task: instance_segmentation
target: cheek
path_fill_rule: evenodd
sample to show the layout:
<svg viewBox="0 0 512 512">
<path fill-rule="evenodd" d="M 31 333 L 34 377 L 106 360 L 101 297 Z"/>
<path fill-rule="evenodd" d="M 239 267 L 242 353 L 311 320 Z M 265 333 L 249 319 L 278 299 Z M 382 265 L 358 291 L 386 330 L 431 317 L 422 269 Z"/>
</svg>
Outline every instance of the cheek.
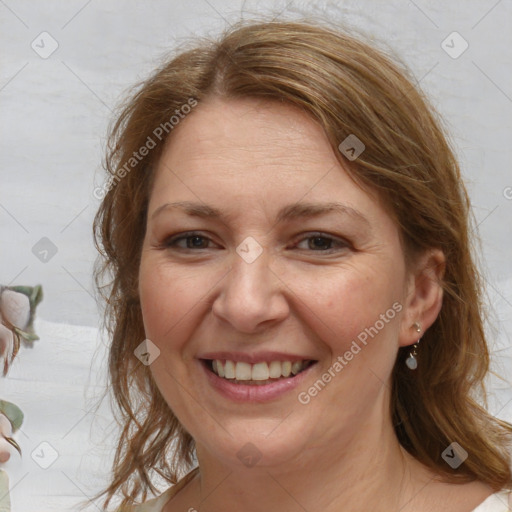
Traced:
<svg viewBox="0 0 512 512">
<path fill-rule="evenodd" d="M 166 264 L 150 258 L 142 259 L 139 277 L 139 292 L 146 336 L 158 344 L 178 325 L 201 299 L 201 288 L 191 280 L 176 272 Z"/>
<path fill-rule="evenodd" d="M 325 343 L 333 353 L 340 354 L 349 348 L 353 340 L 359 339 L 364 341 L 370 339 L 386 336 L 392 337 L 394 332 L 398 332 L 398 314 L 401 309 L 400 282 L 398 276 L 370 264 L 367 268 L 339 269 L 329 273 L 321 272 L 302 278 L 295 277 L 291 282 L 295 284 L 291 287 L 301 302 L 302 315 L 309 318 L 308 323 L 315 335 Z"/>
<path fill-rule="evenodd" d="M 219 285 L 226 274 L 226 268 L 219 266 L 189 266 L 173 264 L 163 258 L 161 254 L 150 254 L 142 258 L 139 274 L 139 290 L 144 327 L 146 336 L 162 349 L 170 353 L 177 350 L 181 351 L 181 357 L 188 359 L 192 345 L 188 342 L 196 330 L 200 329 L 205 316 L 211 308 L 212 299 L 209 292 Z M 176 358 L 171 358 L 172 365 L 176 363 Z"/>
</svg>

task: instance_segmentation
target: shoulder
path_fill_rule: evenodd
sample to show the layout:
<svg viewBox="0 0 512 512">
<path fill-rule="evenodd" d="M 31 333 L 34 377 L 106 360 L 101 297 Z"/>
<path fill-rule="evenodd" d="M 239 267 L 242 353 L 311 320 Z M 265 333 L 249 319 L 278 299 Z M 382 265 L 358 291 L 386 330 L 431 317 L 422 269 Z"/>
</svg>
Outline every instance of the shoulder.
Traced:
<svg viewBox="0 0 512 512">
<path fill-rule="evenodd" d="M 473 510 L 473 512 L 512 512 L 512 491 L 502 491 L 488 497 L 483 503 Z"/>
</svg>

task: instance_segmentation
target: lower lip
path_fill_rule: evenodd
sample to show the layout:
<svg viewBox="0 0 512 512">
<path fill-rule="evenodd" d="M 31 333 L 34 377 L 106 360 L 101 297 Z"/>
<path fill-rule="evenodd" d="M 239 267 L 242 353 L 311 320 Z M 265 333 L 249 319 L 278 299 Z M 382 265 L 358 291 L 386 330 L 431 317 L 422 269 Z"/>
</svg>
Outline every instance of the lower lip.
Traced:
<svg viewBox="0 0 512 512">
<path fill-rule="evenodd" d="M 260 403 L 274 400 L 291 391 L 301 384 L 311 371 L 316 366 L 316 362 L 295 376 L 296 377 L 285 378 L 263 385 L 258 385 L 236 384 L 230 381 L 220 377 L 206 367 L 201 361 L 200 364 L 208 379 L 211 386 L 223 396 L 235 402 L 249 402 Z"/>
</svg>

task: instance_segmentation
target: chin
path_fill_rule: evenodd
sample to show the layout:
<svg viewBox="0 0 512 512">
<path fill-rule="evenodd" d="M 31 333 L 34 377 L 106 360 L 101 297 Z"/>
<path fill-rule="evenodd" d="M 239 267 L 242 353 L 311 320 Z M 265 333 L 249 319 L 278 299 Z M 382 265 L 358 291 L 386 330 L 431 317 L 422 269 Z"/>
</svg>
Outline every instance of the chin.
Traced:
<svg viewBox="0 0 512 512">
<path fill-rule="evenodd" d="M 209 432 L 203 432 L 204 443 L 198 438 L 197 442 L 199 458 L 201 450 L 200 446 L 217 460 L 221 460 L 226 466 L 239 468 L 248 467 L 270 468 L 295 462 L 302 456 L 307 445 L 308 434 L 306 425 L 300 425 L 291 421 L 287 424 L 287 419 L 275 418 L 266 420 L 260 419 L 235 421 L 226 424 L 226 431 L 221 428 L 215 433 Z"/>
</svg>

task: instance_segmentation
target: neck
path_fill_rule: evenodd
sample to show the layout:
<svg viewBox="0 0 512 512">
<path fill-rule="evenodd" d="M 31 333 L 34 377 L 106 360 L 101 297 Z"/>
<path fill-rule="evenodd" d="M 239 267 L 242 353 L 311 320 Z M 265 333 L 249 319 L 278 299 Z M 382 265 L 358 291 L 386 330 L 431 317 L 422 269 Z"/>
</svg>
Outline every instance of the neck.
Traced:
<svg viewBox="0 0 512 512">
<path fill-rule="evenodd" d="M 265 512 L 269 510 L 324 512 L 347 510 L 355 512 L 399 510 L 412 499 L 415 493 L 427 480 L 425 471 L 401 448 L 390 421 L 376 429 L 377 422 L 368 422 L 366 428 L 358 428 L 356 432 L 348 436 L 328 434 L 313 447 L 294 456 L 286 464 L 248 467 L 219 463 L 198 446 L 197 451 L 200 468 L 199 490 L 193 494 L 200 497 L 200 511 L 217 512 L 228 510 L 243 510 L 249 512 Z"/>
</svg>

